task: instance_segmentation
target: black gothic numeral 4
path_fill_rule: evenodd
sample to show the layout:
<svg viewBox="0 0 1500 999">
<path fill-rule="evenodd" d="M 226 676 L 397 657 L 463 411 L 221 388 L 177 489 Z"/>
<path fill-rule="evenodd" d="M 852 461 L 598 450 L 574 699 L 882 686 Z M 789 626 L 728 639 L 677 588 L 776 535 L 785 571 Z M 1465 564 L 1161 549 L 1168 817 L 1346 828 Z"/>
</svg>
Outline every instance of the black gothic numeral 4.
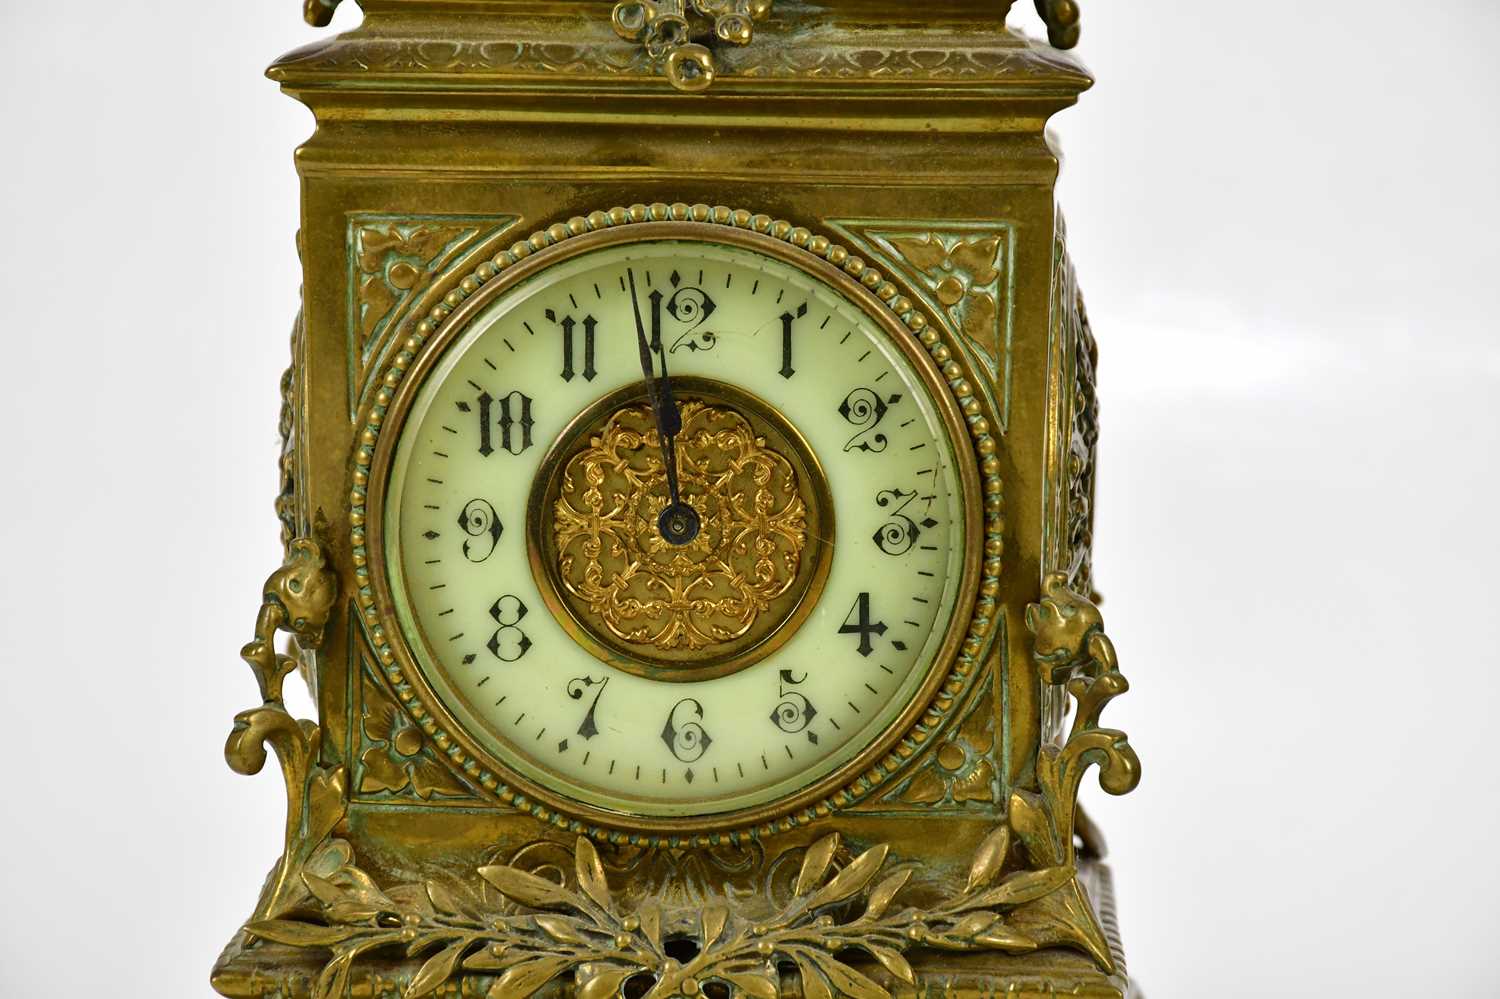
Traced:
<svg viewBox="0 0 1500 999">
<path fill-rule="evenodd" d="M 842 625 L 838 629 L 838 634 L 854 634 L 860 636 L 857 650 L 861 656 L 868 657 L 873 651 L 872 635 L 883 636 L 888 628 L 883 621 L 871 621 L 870 596 L 869 592 L 861 592 Z"/>
</svg>

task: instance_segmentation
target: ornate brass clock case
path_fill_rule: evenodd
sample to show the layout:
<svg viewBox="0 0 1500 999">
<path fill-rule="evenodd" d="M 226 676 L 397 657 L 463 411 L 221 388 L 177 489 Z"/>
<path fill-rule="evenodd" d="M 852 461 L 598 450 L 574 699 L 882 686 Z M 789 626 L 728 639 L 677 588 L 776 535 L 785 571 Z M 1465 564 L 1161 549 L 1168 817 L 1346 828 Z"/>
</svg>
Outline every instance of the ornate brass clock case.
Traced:
<svg viewBox="0 0 1500 999">
<path fill-rule="evenodd" d="M 360 28 L 284 56 L 270 74 L 316 113 L 318 129 L 302 148 L 304 301 L 283 394 L 280 498 L 286 562 L 270 577 L 244 658 L 257 674 L 264 703 L 239 715 L 225 752 L 236 771 L 256 773 L 274 750 L 289 789 L 284 848 L 251 917 L 214 968 L 223 995 L 576 994 L 586 999 L 884 996 L 939 986 L 963 994 L 1128 994 L 1100 835 L 1075 807 L 1088 768 L 1116 795 L 1136 786 L 1140 766 L 1123 733 L 1100 727 L 1101 709 L 1127 687 L 1090 596 L 1096 357 L 1053 199 L 1057 163 L 1043 126 L 1091 83 L 1070 57 L 1005 27 L 1009 6 L 936 1 L 916 16 L 895 0 L 845 0 L 820 7 L 749 0 L 531 3 L 516 0 L 369 0 Z M 297 666 L 316 695 L 318 721 L 292 719 L 281 686 Z M 1077 4 L 1038 2 L 1054 45 L 1076 39 Z M 326 22 L 330 0 L 308 0 L 308 20 Z"/>
</svg>

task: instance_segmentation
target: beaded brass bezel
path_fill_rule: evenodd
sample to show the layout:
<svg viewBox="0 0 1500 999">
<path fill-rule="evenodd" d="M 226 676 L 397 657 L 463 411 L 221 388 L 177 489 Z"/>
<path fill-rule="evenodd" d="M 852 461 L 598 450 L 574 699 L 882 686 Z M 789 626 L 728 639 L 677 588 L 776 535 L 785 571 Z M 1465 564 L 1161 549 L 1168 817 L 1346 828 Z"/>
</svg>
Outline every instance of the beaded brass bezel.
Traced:
<svg viewBox="0 0 1500 999">
<path fill-rule="evenodd" d="M 387 365 L 380 388 L 363 413 L 352 473 L 350 538 L 358 602 L 366 634 L 390 690 L 450 764 L 498 801 L 560 828 L 614 842 L 678 846 L 740 841 L 805 823 L 860 801 L 900 771 L 946 722 L 994 637 L 1003 544 L 1003 510 L 997 440 L 964 364 L 914 302 L 875 269 L 827 238 L 767 215 L 719 206 L 656 203 L 594 212 L 536 233 L 476 267 L 421 321 Z M 420 382 L 406 377 L 425 344 L 461 329 L 474 314 L 464 303 L 503 274 L 517 281 L 572 253 L 559 244 L 585 249 L 607 231 L 626 229 L 642 241 L 681 238 L 725 242 L 758 250 L 798 267 L 838 288 L 894 336 L 901 330 L 915 337 L 937 369 L 923 372 L 932 386 L 948 388 L 934 397 L 953 433 L 967 431 L 975 461 L 957 461 L 965 502 L 967 547 L 955 621 L 921 690 L 888 728 L 850 761 L 787 798 L 739 811 L 696 817 L 648 817 L 607 811 L 555 793 L 508 768 L 451 721 L 418 672 L 401 636 L 385 571 L 372 568 L 372 552 L 382 561 L 382 505 L 404 407 Z M 399 428 L 381 436 L 389 416 Z"/>
</svg>

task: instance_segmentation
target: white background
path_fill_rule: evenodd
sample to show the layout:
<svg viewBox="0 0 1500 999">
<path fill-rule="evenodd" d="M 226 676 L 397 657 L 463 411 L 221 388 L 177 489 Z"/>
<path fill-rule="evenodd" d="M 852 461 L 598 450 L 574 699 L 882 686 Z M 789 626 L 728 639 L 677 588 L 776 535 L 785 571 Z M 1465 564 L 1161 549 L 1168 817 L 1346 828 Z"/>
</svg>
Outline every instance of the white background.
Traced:
<svg viewBox="0 0 1500 999">
<path fill-rule="evenodd" d="M 1111 836 L 1129 963 L 1154 998 L 1261 995 L 1499 995 L 1494 721 L 1500 702 L 1495 570 L 1500 188 L 1500 5 L 1484 0 L 1423 4 L 1363 0 L 1274 5 L 1205 0 L 1084 0 L 1084 55 L 1102 83 L 1057 122 L 1069 159 L 1061 193 L 1102 353 L 1103 431 L 1096 566 L 1110 630 L 1135 689 L 1105 716 L 1130 732 L 1146 766 L 1142 788 L 1126 799 L 1087 798 Z M 208 995 L 207 968 L 248 910 L 282 832 L 281 779 L 232 775 L 220 755 L 232 715 L 254 701 L 254 680 L 235 654 L 249 634 L 261 581 L 278 557 L 274 515 L 277 389 L 297 298 L 295 145 L 310 132 L 310 117 L 259 75 L 274 55 L 313 38 L 293 2 L 0 3 L 0 307 L 4 317 L 0 523 L 0 663 L 6 705 L 0 747 L 9 775 L 0 812 L 0 994 L 62 996 L 109 983 L 121 997 Z"/>
</svg>

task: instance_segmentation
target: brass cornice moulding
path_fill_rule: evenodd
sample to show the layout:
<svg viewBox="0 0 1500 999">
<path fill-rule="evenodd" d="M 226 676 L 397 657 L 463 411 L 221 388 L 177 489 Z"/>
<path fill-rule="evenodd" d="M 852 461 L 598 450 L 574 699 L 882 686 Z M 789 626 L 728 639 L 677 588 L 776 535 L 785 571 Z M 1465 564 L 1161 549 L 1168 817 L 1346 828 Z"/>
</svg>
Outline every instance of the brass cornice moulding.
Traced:
<svg viewBox="0 0 1500 999">
<path fill-rule="evenodd" d="M 1040 93 L 1076 94 L 1093 82 L 1078 62 L 1060 50 L 1072 47 L 1078 36 L 1078 7 L 1074 0 L 1036 0 L 1052 45 L 1035 42 L 1004 26 L 1013 0 L 981 4 L 936 0 L 914 21 L 909 4 L 895 0 L 843 0 L 824 7 L 774 0 L 621 0 L 612 6 L 599 0 L 563 0 L 545 5 L 517 0 L 462 0 L 441 6 L 428 0 L 370 0 L 364 22 L 355 30 L 305 46 L 273 64 L 269 75 L 290 88 L 316 87 L 343 73 L 341 87 L 375 87 L 381 80 L 449 80 L 541 83 L 551 89 L 595 80 L 616 87 L 639 80 L 644 94 L 663 93 L 661 77 L 680 93 L 702 93 L 717 81 L 738 89 L 798 80 L 871 86 L 921 80 L 960 82 L 981 86 L 1027 80 Z M 309 23 L 326 26 L 339 0 L 308 0 L 304 9 Z M 851 45 L 855 26 L 862 41 Z"/>
</svg>

